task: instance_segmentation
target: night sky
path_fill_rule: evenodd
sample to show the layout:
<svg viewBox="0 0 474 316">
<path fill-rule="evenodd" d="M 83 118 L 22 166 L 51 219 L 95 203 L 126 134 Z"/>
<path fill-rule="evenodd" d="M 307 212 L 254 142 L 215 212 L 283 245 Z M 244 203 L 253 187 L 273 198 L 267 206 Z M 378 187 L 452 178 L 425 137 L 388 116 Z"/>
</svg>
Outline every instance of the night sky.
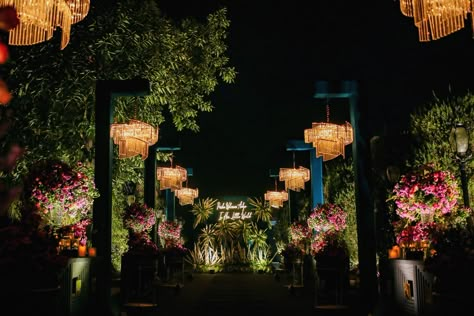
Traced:
<svg viewBox="0 0 474 316">
<path fill-rule="evenodd" d="M 194 176 L 189 179 L 188 187 L 199 187 L 200 199 L 209 196 L 238 195 L 262 197 L 266 191 L 274 189 L 274 179 L 269 177 L 269 169 L 292 168 L 293 154 L 285 149 L 288 140 L 303 139 L 304 129 L 310 128 L 313 121 L 326 121 L 326 102 L 330 105 L 330 122 L 342 123 L 350 118 L 348 102 L 339 100 L 317 100 L 313 98 L 316 80 L 357 80 L 363 90 L 359 105 L 361 115 L 369 115 L 374 134 L 388 129 L 401 130 L 406 128 L 410 110 L 431 100 L 434 92 L 439 96 L 449 95 L 449 85 L 453 94 L 463 94 L 472 86 L 470 78 L 473 69 L 474 43 L 469 25 L 460 31 L 437 41 L 420 43 L 413 20 L 400 14 L 399 1 L 381 0 L 369 6 L 357 1 L 311 1 L 303 0 L 283 1 L 201 0 L 197 1 L 165 0 L 159 2 L 164 13 L 175 18 L 194 16 L 200 18 L 222 6 L 226 6 L 231 24 L 228 40 L 230 62 L 238 72 L 235 84 L 221 84 L 210 97 L 215 107 L 214 112 L 201 114 L 198 121 L 201 129 L 199 133 L 184 132 L 179 134 L 180 151 L 175 152 L 175 164 L 193 169 Z M 302 165 L 309 168 L 309 152 L 295 152 L 296 166 Z M 283 182 L 278 182 L 278 189 L 284 189 Z"/>
</svg>

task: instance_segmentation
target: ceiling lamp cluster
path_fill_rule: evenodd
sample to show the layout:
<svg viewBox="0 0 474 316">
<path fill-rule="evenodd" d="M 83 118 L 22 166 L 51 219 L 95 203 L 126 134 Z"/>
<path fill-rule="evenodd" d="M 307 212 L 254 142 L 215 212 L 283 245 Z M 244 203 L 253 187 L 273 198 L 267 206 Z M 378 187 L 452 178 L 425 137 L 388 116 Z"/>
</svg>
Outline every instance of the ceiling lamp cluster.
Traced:
<svg viewBox="0 0 474 316">
<path fill-rule="evenodd" d="M 323 157 L 323 161 L 325 161 L 333 159 L 340 155 L 345 156 L 345 146 L 353 142 L 353 130 L 351 124 L 347 122 L 341 125 L 329 123 L 329 105 L 326 104 L 327 122 L 316 123 L 312 123 L 312 129 L 305 129 L 304 134 L 305 143 L 312 143 L 316 151 L 316 157 Z"/>
<path fill-rule="evenodd" d="M 119 145 L 119 158 L 129 158 L 140 154 L 144 161 L 148 156 L 148 147 L 154 144 L 158 141 L 158 128 L 155 128 L 148 124 L 138 120 L 132 119 L 127 124 L 117 123 L 111 124 L 110 137 L 113 138 L 114 144 Z"/>
<path fill-rule="evenodd" d="M 465 26 L 465 21 L 472 12 L 472 0 L 400 0 L 400 9 L 403 15 L 414 18 L 414 25 L 418 28 L 419 41 L 422 42 L 439 39 L 455 32 L 461 29 Z M 474 20 L 471 25 L 474 29 Z"/>
<path fill-rule="evenodd" d="M 12 6 L 16 8 L 20 22 L 17 27 L 9 31 L 9 44 L 18 46 L 25 45 L 31 45 L 46 41 L 52 38 L 53 34 L 57 27 L 60 27 L 62 31 L 61 38 L 61 49 L 65 48 L 69 42 L 70 38 L 71 25 L 83 20 L 88 14 L 90 6 L 90 0 L 0 0 L 0 7 L 7 6 Z"/>
</svg>

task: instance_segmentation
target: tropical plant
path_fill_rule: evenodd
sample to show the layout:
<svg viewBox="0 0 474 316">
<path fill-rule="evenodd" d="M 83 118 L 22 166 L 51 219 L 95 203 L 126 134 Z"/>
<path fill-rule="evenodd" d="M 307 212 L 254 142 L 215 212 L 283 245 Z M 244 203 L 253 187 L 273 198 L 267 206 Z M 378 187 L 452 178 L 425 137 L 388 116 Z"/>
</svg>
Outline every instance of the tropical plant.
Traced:
<svg viewBox="0 0 474 316">
<path fill-rule="evenodd" d="M 215 231 L 217 239 L 217 241 L 221 244 L 225 246 L 229 246 L 232 248 L 235 237 L 238 230 L 238 226 L 236 222 L 230 221 L 219 221 L 219 222 L 215 224 Z"/>
<path fill-rule="evenodd" d="M 215 199 L 207 197 L 208 198 L 203 199 L 199 199 L 198 203 L 193 204 L 192 208 L 190 211 L 195 217 L 193 225 L 193 228 L 196 228 L 198 225 L 203 223 L 207 221 L 212 214 L 215 209 L 215 207 L 217 203 L 217 199 Z"/>
<path fill-rule="evenodd" d="M 248 237 L 247 235 L 248 240 L 252 243 L 248 243 L 246 244 L 250 244 L 252 248 L 261 248 L 266 247 L 268 246 L 267 241 L 268 236 L 267 233 L 267 229 L 258 229 L 257 225 L 254 223 L 252 223 L 248 232 Z"/>
<path fill-rule="evenodd" d="M 253 198 L 249 198 L 248 202 L 251 207 L 251 209 L 258 223 L 260 221 L 264 223 L 271 229 L 272 210 L 271 206 L 261 198 L 255 198 L 257 197 Z"/>
</svg>

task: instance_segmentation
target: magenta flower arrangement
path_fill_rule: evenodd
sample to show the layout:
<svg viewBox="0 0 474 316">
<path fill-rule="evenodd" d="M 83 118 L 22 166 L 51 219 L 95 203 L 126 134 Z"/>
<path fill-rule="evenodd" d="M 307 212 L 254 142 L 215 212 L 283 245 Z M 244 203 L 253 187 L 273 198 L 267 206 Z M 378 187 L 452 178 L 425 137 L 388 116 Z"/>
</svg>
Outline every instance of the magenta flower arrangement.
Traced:
<svg viewBox="0 0 474 316">
<path fill-rule="evenodd" d="M 442 221 L 444 215 L 448 214 L 456 207 L 459 196 L 459 189 L 457 183 L 453 174 L 448 171 L 436 170 L 433 164 L 426 164 L 417 169 L 412 172 L 402 175 L 399 181 L 395 186 L 393 190 L 392 195 L 389 199 L 394 201 L 396 206 L 396 214 L 401 218 L 411 221 L 419 221 L 427 219 L 433 222 Z"/>
<path fill-rule="evenodd" d="M 57 230 L 57 234 L 60 236 L 66 236 L 72 234 L 74 239 L 78 240 L 80 246 L 81 245 L 86 245 L 88 240 L 87 233 L 87 228 L 91 223 L 92 222 L 90 218 L 85 218 L 71 225 L 62 227 Z"/>
<path fill-rule="evenodd" d="M 128 243 L 129 248 L 127 254 L 138 255 L 153 255 L 158 253 L 158 248 L 156 244 L 152 241 L 148 233 L 143 232 L 141 233 L 132 233 L 129 238 Z"/>
<path fill-rule="evenodd" d="M 394 231 L 397 244 L 403 247 L 416 248 L 423 248 L 432 247 L 441 241 L 445 231 L 461 228 L 467 226 L 467 221 L 472 212 L 469 208 L 461 207 L 457 204 L 460 197 L 459 188 L 453 174 L 448 171 L 436 170 L 433 164 L 427 164 L 421 166 L 415 170 L 402 176 L 394 188 L 391 195 L 388 200 L 394 201 L 395 205 L 395 212 L 399 219 L 393 223 Z"/>
<path fill-rule="evenodd" d="M 398 222 L 394 223 L 395 229 L 398 232 L 396 238 L 396 244 L 404 246 L 408 246 L 413 243 L 419 243 L 424 242 L 430 240 L 433 232 L 436 228 L 436 223 L 426 223 L 418 222 L 412 225 L 404 225 L 403 221 Z"/>
<path fill-rule="evenodd" d="M 335 245 L 337 240 L 341 238 L 341 234 L 347 226 L 346 220 L 347 218 L 347 213 L 339 205 L 331 203 L 324 203 L 315 207 L 308 217 L 307 222 L 309 228 L 313 230 L 311 242 L 311 251 L 313 255 L 319 253 L 329 245 Z"/>
<path fill-rule="evenodd" d="M 346 223 L 347 213 L 339 206 L 335 204 L 329 203 L 325 203 L 317 206 L 310 214 L 307 220 L 308 227 L 316 231 L 316 232 L 323 233 L 333 231 L 343 231 L 346 227 Z"/>
<path fill-rule="evenodd" d="M 297 245 L 293 243 L 290 243 L 286 245 L 286 246 L 281 252 L 281 254 L 285 259 L 286 262 L 291 263 L 292 260 L 297 259 L 301 259 L 305 256 L 305 252 L 302 248 Z"/>
<path fill-rule="evenodd" d="M 182 226 L 179 222 L 175 221 L 162 221 L 158 227 L 158 235 L 162 244 L 164 248 L 172 247 L 175 245 L 182 245 L 181 238 L 181 234 Z"/>
<path fill-rule="evenodd" d="M 98 197 L 99 193 L 95 186 L 92 170 L 80 162 L 73 167 L 63 162 L 56 160 L 43 160 L 35 164 L 30 170 L 25 182 L 24 198 L 34 204 L 39 212 L 45 225 L 55 227 L 59 227 L 71 225 L 84 218 L 90 217 L 94 199 Z"/>
<path fill-rule="evenodd" d="M 147 207 L 147 204 L 135 203 L 131 203 L 125 210 L 123 221 L 125 227 L 135 233 L 149 232 L 156 223 L 156 213 L 153 208 Z"/>
<path fill-rule="evenodd" d="M 298 222 L 293 222 L 290 226 L 289 233 L 291 242 L 296 245 L 301 244 L 299 243 L 304 243 L 310 239 L 311 237 L 311 231 L 308 226 L 306 222 L 307 221 L 296 221 Z"/>
</svg>

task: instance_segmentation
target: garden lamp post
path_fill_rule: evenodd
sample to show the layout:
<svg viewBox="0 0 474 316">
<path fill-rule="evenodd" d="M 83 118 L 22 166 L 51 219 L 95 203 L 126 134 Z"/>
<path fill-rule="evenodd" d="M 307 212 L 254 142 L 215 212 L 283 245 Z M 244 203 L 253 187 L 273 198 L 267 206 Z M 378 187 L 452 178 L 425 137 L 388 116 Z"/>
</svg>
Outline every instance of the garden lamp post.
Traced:
<svg viewBox="0 0 474 316">
<path fill-rule="evenodd" d="M 465 207 L 470 207 L 470 203 L 468 187 L 468 181 L 465 168 L 466 162 L 470 160 L 472 156 L 469 150 L 469 134 L 467 128 L 461 123 L 457 123 L 454 130 L 454 137 L 456 149 L 456 158 L 459 163 L 460 167 L 461 184 L 463 193 L 463 199 Z"/>
</svg>

